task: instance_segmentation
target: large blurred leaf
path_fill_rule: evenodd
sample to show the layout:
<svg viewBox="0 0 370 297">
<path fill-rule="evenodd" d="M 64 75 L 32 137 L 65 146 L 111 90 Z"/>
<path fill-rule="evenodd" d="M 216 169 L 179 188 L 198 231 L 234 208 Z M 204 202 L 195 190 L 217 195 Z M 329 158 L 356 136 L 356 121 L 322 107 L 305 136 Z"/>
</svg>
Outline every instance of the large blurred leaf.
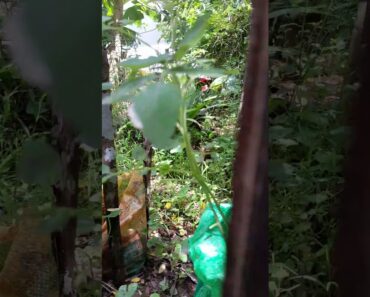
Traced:
<svg viewBox="0 0 370 297">
<path fill-rule="evenodd" d="M 144 86 L 151 81 L 152 81 L 155 76 L 153 75 L 149 75 L 142 77 L 133 79 L 128 81 L 120 86 L 116 91 L 112 93 L 108 96 L 103 99 L 103 104 L 110 104 L 125 100 L 129 101 L 138 91 L 140 88 Z"/>
<path fill-rule="evenodd" d="M 197 44 L 201 39 L 207 28 L 208 22 L 210 16 L 211 15 L 207 13 L 199 18 L 195 24 L 185 35 L 179 46 L 179 47 L 175 55 L 175 59 L 179 59 L 185 55 L 186 51 Z"/>
<path fill-rule="evenodd" d="M 181 99 L 181 94 L 179 88 L 174 84 L 157 83 L 148 87 L 136 97 L 133 100 L 135 113 L 140 120 L 143 126 L 143 133 L 151 142 L 155 146 L 159 148 L 166 148 L 172 145 L 173 141 L 171 137 L 174 132 L 178 117 Z"/>
<path fill-rule="evenodd" d="M 48 92 L 53 101 L 53 106 L 73 128 L 83 141 L 92 147 L 99 147 L 101 138 L 101 123 L 100 119 L 101 103 L 101 61 L 102 57 L 101 46 L 99 42 L 101 29 L 101 2 L 86 0 L 77 1 L 71 0 L 60 1 L 40 0 L 23 0 L 20 7 L 14 10 L 4 29 L 11 41 L 10 48 L 15 63 L 19 68 L 24 79 Z"/>
<path fill-rule="evenodd" d="M 120 64 L 121 66 L 134 69 L 138 69 L 148 67 L 155 64 L 162 63 L 168 61 L 171 57 L 170 55 L 164 54 L 162 55 L 156 56 L 152 56 L 145 59 L 139 59 L 135 58 L 129 59 L 125 61 Z"/>
<path fill-rule="evenodd" d="M 58 181 L 61 175 L 61 164 L 59 156 L 57 152 L 47 143 L 41 139 L 36 140 L 32 140 L 26 141 L 23 147 L 19 161 L 18 160 L 17 172 L 20 178 L 26 182 L 32 184 L 51 185 Z"/>
</svg>

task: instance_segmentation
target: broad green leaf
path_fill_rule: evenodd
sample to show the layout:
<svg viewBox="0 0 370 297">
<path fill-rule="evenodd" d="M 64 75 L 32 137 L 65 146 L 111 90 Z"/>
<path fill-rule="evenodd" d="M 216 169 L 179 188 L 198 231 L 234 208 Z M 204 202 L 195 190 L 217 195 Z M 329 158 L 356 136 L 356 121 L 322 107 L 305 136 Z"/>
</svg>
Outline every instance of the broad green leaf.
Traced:
<svg viewBox="0 0 370 297">
<path fill-rule="evenodd" d="M 110 174 L 111 172 L 109 166 L 105 164 L 102 164 L 102 170 L 101 168 L 102 175 Z"/>
<path fill-rule="evenodd" d="M 217 78 L 211 83 L 210 88 L 214 90 L 218 89 L 226 82 L 227 78 L 227 76 L 221 76 Z"/>
<path fill-rule="evenodd" d="M 120 210 L 121 212 L 120 208 L 116 208 L 112 209 L 107 209 L 107 211 L 111 212 L 107 215 L 103 216 L 105 218 L 112 218 L 116 217 L 120 215 Z"/>
<path fill-rule="evenodd" d="M 142 161 L 146 159 L 146 153 L 143 147 L 142 147 L 138 145 L 136 146 L 132 149 L 132 158 L 138 161 Z"/>
<path fill-rule="evenodd" d="M 201 39 L 206 31 L 210 14 L 207 13 L 199 18 L 195 24 L 185 35 L 179 46 L 178 50 L 175 54 L 175 58 L 177 59 L 181 59 L 189 49 L 197 44 Z"/>
<path fill-rule="evenodd" d="M 144 17 L 143 13 L 140 10 L 138 6 L 133 6 L 129 8 L 125 11 L 123 18 L 126 19 L 128 19 L 134 21 L 139 21 L 143 19 Z"/>
<path fill-rule="evenodd" d="M 153 75 L 150 75 L 142 77 L 133 79 L 128 81 L 122 85 L 114 92 L 110 95 L 104 98 L 103 100 L 103 104 L 112 104 L 121 101 L 130 101 L 130 100 L 138 91 L 141 88 L 153 80 L 155 76 Z"/>
<path fill-rule="evenodd" d="M 137 291 L 138 285 L 139 284 L 134 283 L 133 284 L 125 285 L 121 286 L 118 291 L 116 295 L 116 297 L 130 297 L 134 296 L 135 292 Z"/>
<path fill-rule="evenodd" d="M 20 178 L 26 182 L 32 184 L 51 185 L 58 181 L 61 176 L 61 170 L 62 170 L 60 158 L 58 154 L 52 146 L 51 146 L 42 139 L 35 140 L 30 140 L 26 141 L 21 152 L 21 155 L 18 161 L 17 172 Z"/>
<path fill-rule="evenodd" d="M 181 100 L 181 94 L 177 85 L 168 83 L 159 83 L 149 86 L 133 99 L 134 104 L 133 109 L 143 126 L 143 130 L 144 136 L 148 138 L 155 147 L 162 148 L 167 148 L 173 144 L 172 136 L 175 130 L 176 124 L 178 117 Z"/>
<path fill-rule="evenodd" d="M 289 276 L 289 272 L 285 270 L 282 266 L 282 265 L 277 264 L 273 264 L 270 270 L 270 271 L 272 278 L 276 278 L 280 280 L 281 280 L 288 277 Z"/>
<path fill-rule="evenodd" d="M 143 59 L 139 59 L 135 58 L 129 59 L 119 64 L 121 65 L 121 66 L 129 68 L 138 69 L 148 67 L 155 64 L 162 63 L 166 62 L 166 61 L 170 60 L 171 56 L 166 54 L 161 55 L 157 56 L 153 56 Z"/>
<path fill-rule="evenodd" d="M 154 293 L 149 296 L 151 297 L 159 297 L 161 296 L 157 293 Z"/>
</svg>

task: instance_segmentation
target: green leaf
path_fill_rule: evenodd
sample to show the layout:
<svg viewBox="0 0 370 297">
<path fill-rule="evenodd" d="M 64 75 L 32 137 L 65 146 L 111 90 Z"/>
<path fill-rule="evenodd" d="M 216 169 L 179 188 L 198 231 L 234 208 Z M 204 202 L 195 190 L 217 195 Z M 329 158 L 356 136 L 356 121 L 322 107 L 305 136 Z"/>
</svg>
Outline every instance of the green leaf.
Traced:
<svg viewBox="0 0 370 297">
<path fill-rule="evenodd" d="M 36 140 L 30 140 L 26 141 L 21 152 L 21 155 L 18 161 L 17 168 L 17 173 L 20 178 L 26 182 L 31 184 L 50 185 L 54 184 L 60 179 L 62 167 L 59 155 L 52 146 L 47 143 L 42 139 L 38 139 Z"/>
<path fill-rule="evenodd" d="M 120 286 L 120 287 L 116 295 L 116 297 L 132 297 L 136 293 L 138 286 L 138 284 L 134 283 L 132 284 L 126 285 Z"/>
<path fill-rule="evenodd" d="M 179 243 L 177 244 L 176 244 L 175 248 L 175 252 L 176 254 L 183 263 L 186 263 L 188 260 L 187 254 L 183 252 L 183 249 L 181 244 Z"/>
<path fill-rule="evenodd" d="M 111 1 L 107 0 L 103 0 L 103 4 L 107 11 L 107 16 L 112 16 L 113 14 L 113 5 Z"/>
<path fill-rule="evenodd" d="M 150 75 L 142 77 L 133 79 L 128 81 L 122 85 L 114 92 L 110 95 L 104 98 L 103 100 L 103 104 L 112 104 L 124 100 L 129 101 L 133 95 L 134 97 L 135 93 L 137 93 L 140 88 L 146 85 L 153 80 L 155 76 L 153 75 Z"/>
<path fill-rule="evenodd" d="M 270 160 L 269 163 L 269 177 L 277 180 L 281 181 L 286 179 L 294 174 L 295 168 L 291 165 L 279 160 Z"/>
<path fill-rule="evenodd" d="M 227 76 L 221 76 L 217 78 L 211 83 L 210 87 L 211 89 L 216 90 L 222 87 L 222 86 L 226 81 L 227 80 Z"/>
<path fill-rule="evenodd" d="M 111 172 L 109 166 L 105 164 L 102 164 L 102 170 L 101 168 L 102 175 L 110 174 Z"/>
<path fill-rule="evenodd" d="M 298 144 L 295 140 L 287 138 L 280 138 L 275 141 L 276 144 L 283 146 L 290 147 L 288 146 L 293 146 Z"/>
<path fill-rule="evenodd" d="M 286 271 L 282 266 L 282 265 L 277 264 L 273 264 L 270 271 L 272 278 L 275 278 L 281 280 L 288 277 L 289 276 L 289 272 Z"/>
<path fill-rule="evenodd" d="M 154 293 L 149 296 L 151 297 L 159 297 L 161 296 L 157 293 Z"/>
<path fill-rule="evenodd" d="M 142 161 L 146 159 L 146 154 L 145 150 L 140 146 L 138 145 L 134 147 L 132 151 L 132 158 L 138 161 Z"/>
<path fill-rule="evenodd" d="M 174 141 L 171 137 L 174 133 L 178 117 L 181 100 L 181 95 L 180 90 L 177 85 L 168 83 L 157 83 L 146 88 L 146 89 L 133 99 L 134 104 L 133 109 L 143 126 L 143 132 L 145 137 L 149 139 L 154 146 L 160 148 L 167 148 L 173 145 Z"/>
<path fill-rule="evenodd" d="M 195 24 L 185 35 L 179 46 L 178 50 L 175 54 L 175 58 L 177 59 L 181 59 L 190 48 L 194 46 L 200 41 L 204 34 L 207 28 L 208 22 L 210 15 L 211 14 L 207 13 L 199 18 Z"/>
<path fill-rule="evenodd" d="M 160 287 L 162 291 L 166 291 L 169 287 L 169 284 L 167 279 L 165 277 L 159 284 Z"/>
<path fill-rule="evenodd" d="M 107 209 L 107 211 L 111 212 L 107 215 L 103 216 L 105 218 L 114 218 L 119 216 L 120 214 L 120 210 L 121 212 L 120 208 L 116 208 L 112 209 Z"/>
<path fill-rule="evenodd" d="M 124 14 L 123 18 L 126 19 L 128 19 L 134 21 L 139 21 L 143 19 L 144 17 L 143 13 L 140 10 L 138 6 L 133 6 L 129 8 L 128 8 Z"/>
<path fill-rule="evenodd" d="M 138 69 L 148 67 L 155 64 L 163 63 L 170 60 L 171 59 L 171 55 L 165 54 L 157 56 L 152 56 L 144 59 L 140 59 L 136 58 L 129 59 L 119 64 L 121 65 L 121 66 L 129 68 Z"/>
<path fill-rule="evenodd" d="M 177 146 L 170 150 L 170 153 L 173 154 L 181 153 L 183 151 L 183 147 L 181 145 L 181 144 Z"/>
</svg>

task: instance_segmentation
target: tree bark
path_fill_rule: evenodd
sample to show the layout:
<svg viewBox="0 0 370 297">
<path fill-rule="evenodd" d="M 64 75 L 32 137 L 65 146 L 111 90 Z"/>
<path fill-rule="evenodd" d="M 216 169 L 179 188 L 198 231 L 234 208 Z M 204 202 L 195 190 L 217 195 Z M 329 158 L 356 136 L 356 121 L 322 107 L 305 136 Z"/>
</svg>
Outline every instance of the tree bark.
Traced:
<svg viewBox="0 0 370 297">
<path fill-rule="evenodd" d="M 81 159 L 81 153 L 74 134 L 68 125 L 63 119 L 63 117 L 59 117 L 58 124 L 55 134 L 57 141 L 57 148 L 61 156 L 62 168 L 62 178 L 58 183 L 53 186 L 53 190 L 56 201 L 55 202 L 56 207 L 61 207 L 70 208 L 74 210 L 77 209 L 78 195 L 78 184 Z M 75 268 L 75 243 L 76 235 L 77 219 L 74 215 L 68 221 L 62 231 L 53 233 L 52 237 L 55 244 L 55 255 L 57 260 L 58 268 L 59 284 L 60 296 L 67 297 L 73 297 L 77 296 L 73 283 Z"/>
<path fill-rule="evenodd" d="M 108 47 L 108 55 L 110 80 L 116 87 L 122 79 L 123 73 L 122 69 L 119 67 L 119 63 L 122 61 L 123 55 L 123 42 L 122 37 L 120 32 L 115 32 L 114 37 L 112 41 Z M 112 16 L 114 26 L 120 26 L 120 23 L 123 17 L 123 0 L 116 0 L 114 5 L 113 14 L 113 18 Z"/>
<path fill-rule="evenodd" d="M 359 54 L 359 64 L 355 65 L 357 70 L 357 76 L 360 81 L 360 87 L 352 103 L 352 143 L 348 154 L 345 175 L 346 180 L 343 193 L 340 198 L 339 205 L 338 231 L 336 241 L 334 245 L 332 270 L 334 278 L 338 285 L 338 290 L 336 296 L 343 297 L 352 296 L 350 297 L 370 296 L 370 186 L 370 139 L 369 135 L 370 119 L 369 115 L 370 109 L 370 7 L 368 4 L 361 37 L 360 47 L 356 50 Z"/>
<path fill-rule="evenodd" d="M 149 236 L 149 207 L 151 199 L 151 194 L 150 190 L 151 184 L 151 169 L 148 169 L 147 173 L 145 174 L 143 178 L 145 187 L 146 201 L 146 206 L 147 226 L 147 239 Z M 152 166 L 152 162 L 154 151 L 152 146 L 148 139 L 145 139 L 144 142 L 143 146 L 146 153 L 146 158 L 144 161 L 144 167 L 149 168 L 153 167 Z"/>
<path fill-rule="evenodd" d="M 268 0 L 255 0 L 253 2 L 252 19 L 246 79 L 244 83 L 244 91 L 243 102 L 239 120 L 240 129 L 238 135 L 238 144 L 234 166 L 233 185 L 233 210 L 231 224 L 229 230 L 226 275 L 223 296 L 228 297 L 238 297 L 242 296 L 251 297 L 268 296 L 268 188 L 267 125 L 268 49 Z"/>
<path fill-rule="evenodd" d="M 112 261 L 105 261 L 108 259 L 103 259 L 103 272 L 108 271 L 112 271 L 112 274 L 103 275 L 103 281 L 109 281 L 110 276 L 117 287 L 124 279 L 124 272 L 123 253 L 122 249 L 119 216 L 109 219 L 111 228 L 108 239 L 109 248 L 108 252 L 108 256 L 112 256 Z M 110 105 L 102 105 L 102 151 L 103 153 L 102 164 L 107 165 L 111 172 L 116 172 L 116 160 L 114 144 L 114 131 L 112 123 L 112 114 Z M 116 176 L 111 178 L 103 184 L 103 194 L 105 209 L 114 208 L 118 208 L 119 204 L 118 193 L 117 178 Z M 109 82 L 109 65 L 106 51 L 103 51 L 102 55 L 103 59 L 103 66 L 102 70 L 103 74 L 103 82 Z M 103 92 L 103 98 L 107 93 Z M 104 252 L 103 257 L 107 255 Z M 112 267 L 105 267 L 108 265 Z M 108 211 L 104 214 L 107 215 Z"/>
</svg>

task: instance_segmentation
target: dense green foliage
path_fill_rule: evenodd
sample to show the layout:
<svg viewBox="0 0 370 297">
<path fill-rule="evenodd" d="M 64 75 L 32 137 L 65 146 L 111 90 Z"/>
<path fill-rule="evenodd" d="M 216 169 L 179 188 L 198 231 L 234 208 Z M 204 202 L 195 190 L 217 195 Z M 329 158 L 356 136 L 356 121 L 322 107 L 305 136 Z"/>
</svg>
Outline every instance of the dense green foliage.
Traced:
<svg viewBox="0 0 370 297">
<path fill-rule="evenodd" d="M 329 296 L 336 286 L 331 281 L 331 248 L 335 234 L 336 218 L 336 203 L 343 182 L 342 169 L 348 131 L 346 125 L 344 96 L 352 89 L 346 83 L 348 68 L 350 35 L 356 11 L 356 2 L 322 1 L 308 7 L 308 1 L 275 1 L 271 4 L 270 15 L 270 42 L 271 46 L 270 67 L 270 84 L 271 90 L 269 115 L 270 201 L 270 215 L 269 226 L 271 264 L 270 269 L 270 288 L 271 296 Z"/>
<path fill-rule="evenodd" d="M 238 68 L 242 73 L 244 65 L 245 55 L 248 43 L 249 19 L 251 8 L 249 1 L 244 0 L 222 1 L 218 0 L 214 1 L 196 1 L 164 1 L 164 7 L 168 13 L 163 26 L 164 38 L 173 43 L 175 49 L 186 31 L 194 24 L 197 18 L 205 13 L 210 13 L 211 15 L 208 28 L 197 47 L 192 50 L 188 55 L 194 59 L 207 58 L 214 59 L 217 65 L 226 65 Z"/>
</svg>

